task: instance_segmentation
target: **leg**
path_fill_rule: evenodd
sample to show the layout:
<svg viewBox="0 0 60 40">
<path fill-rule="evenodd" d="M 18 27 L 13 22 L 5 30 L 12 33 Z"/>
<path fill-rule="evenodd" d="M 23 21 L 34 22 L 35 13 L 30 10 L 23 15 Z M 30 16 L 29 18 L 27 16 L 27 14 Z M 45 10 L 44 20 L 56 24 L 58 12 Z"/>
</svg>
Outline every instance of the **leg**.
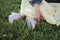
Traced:
<svg viewBox="0 0 60 40">
<path fill-rule="evenodd" d="M 30 3 L 33 7 L 34 6 L 36 16 L 35 14 L 35 20 L 39 22 L 40 20 L 41 22 L 41 16 L 40 5 L 42 1 L 43 0 L 31 0 Z"/>
<path fill-rule="evenodd" d="M 40 8 L 39 10 L 40 5 L 36 3 L 35 5 L 34 3 L 35 15 L 35 20 L 39 22 L 40 20 L 41 22 L 41 15 Z"/>
</svg>

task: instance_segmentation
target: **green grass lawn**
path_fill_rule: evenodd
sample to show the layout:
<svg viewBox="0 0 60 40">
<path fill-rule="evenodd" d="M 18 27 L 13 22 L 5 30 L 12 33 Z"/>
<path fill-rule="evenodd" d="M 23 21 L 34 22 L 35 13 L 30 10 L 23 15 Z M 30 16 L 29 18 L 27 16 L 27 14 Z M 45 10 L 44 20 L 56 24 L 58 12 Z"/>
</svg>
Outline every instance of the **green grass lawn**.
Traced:
<svg viewBox="0 0 60 40">
<path fill-rule="evenodd" d="M 36 27 L 34 30 L 28 30 L 28 28 L 26 26 L 26 20 L 20 19 L 13 22 L 15 23 L 11 24 L 8 22 L 8 17 L 11 13 L 12 12 L 19 12 L 20 10 L 20 8 L 21 0 L 0 0 L 0 40 L 60 40 L 60 26 L 58 27 L 55 25 L 50 24 L 48 23 L 44 20 L 43 20 L 38 24 L 37 22 Z"/>
</svg>

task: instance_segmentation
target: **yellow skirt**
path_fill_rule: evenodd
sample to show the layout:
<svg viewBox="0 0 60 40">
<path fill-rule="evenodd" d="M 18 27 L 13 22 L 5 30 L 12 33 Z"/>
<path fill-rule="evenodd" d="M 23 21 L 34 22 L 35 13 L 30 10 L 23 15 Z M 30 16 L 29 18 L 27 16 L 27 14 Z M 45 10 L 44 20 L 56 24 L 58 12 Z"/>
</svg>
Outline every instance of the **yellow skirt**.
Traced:
<svg viewBox="0 0 60 40">
<path fill-rule="evenodd" d="M 46 21 L 51 24 L 55 25 L 55 23 L 58 27 L 60 24 L 60 3 L 48 3 L 44 0 L 43 0 L 41 4 L 40 5 L 41 14 Z M 34 18 L 35 14 L 34 13 L 34 7 L 31 5 L 29 3 L 30 0 L 24 0 L 26 1 L 22 0 L 20 13 L 23 13 L 21 14 L 28 16 L 26 17 Z"/>
</svg>

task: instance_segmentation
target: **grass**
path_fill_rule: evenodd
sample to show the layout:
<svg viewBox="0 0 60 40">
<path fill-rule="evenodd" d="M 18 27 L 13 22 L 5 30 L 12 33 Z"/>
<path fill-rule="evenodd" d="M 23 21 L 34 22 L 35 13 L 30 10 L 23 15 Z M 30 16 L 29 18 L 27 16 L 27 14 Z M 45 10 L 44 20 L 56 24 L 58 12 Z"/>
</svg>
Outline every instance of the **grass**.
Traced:
<svg viewBox="0 0 60 40">
<path fill-rule="evenodd" d="M 8 17 L 11 13 L 12 12 L 19 12 L 20 10 L 20 8 L 21 0 L 0 0 L 0 40 L 60 40 L 60 26 L 58 27 L 55 25 L 54 25 L 48 23 L 44 20 L 43 20 L 38 24 L 37 22 L 36 27 L 34 30 L 28 30 L 26 26 L 26 20 L 20 19 L 13 22 L 15 23 L 11 24 L 8 22 Z"/>
</svg>

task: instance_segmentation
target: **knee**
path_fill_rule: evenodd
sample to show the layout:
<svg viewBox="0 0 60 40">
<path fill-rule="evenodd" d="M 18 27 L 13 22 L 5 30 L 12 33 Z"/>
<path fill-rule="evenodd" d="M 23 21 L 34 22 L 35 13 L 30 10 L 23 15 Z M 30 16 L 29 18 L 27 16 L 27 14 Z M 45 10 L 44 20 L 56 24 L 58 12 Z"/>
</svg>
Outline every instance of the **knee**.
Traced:
<svg viewBox="0 0 60 40">
<path fill-rule="evenodd" d="M 39 18 L 33 18 L 38 22 L 40 22 L 42 20 Z"/>
</svg>

